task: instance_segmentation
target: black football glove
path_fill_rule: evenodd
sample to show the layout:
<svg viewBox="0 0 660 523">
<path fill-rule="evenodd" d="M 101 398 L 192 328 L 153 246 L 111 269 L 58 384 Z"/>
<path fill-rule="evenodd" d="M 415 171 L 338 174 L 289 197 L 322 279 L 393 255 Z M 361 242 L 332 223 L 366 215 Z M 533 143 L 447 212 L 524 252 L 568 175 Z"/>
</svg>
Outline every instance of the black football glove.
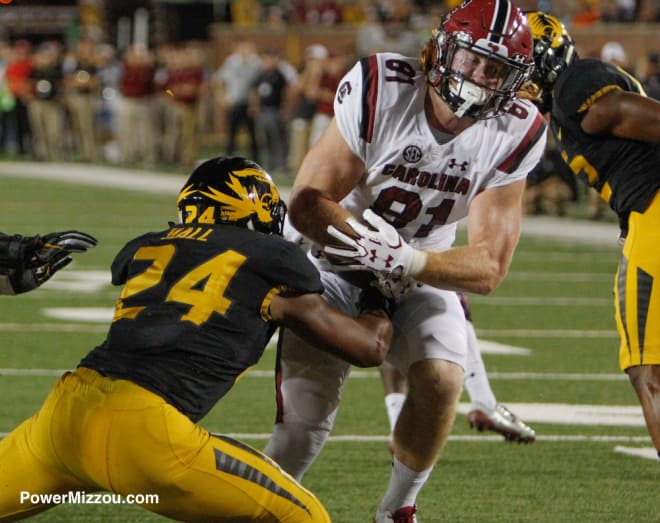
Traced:
<svg viewBox="0 0 660 523">
<path fill-rule="evenodd" d="M 53 274 L 67 265 L 72 261 L 70 253 L 82 253 L 93 247 L 98 243 L 96 239 L 90 235 L 76 231 L 67 231 L 56 233 L 51 233 L 44 236 L 25 237 L 17 235 L 0 240 L 0 294 L 19 294 L 35 289 L 51 278 Z"/>
<path fill-rule="evenodd" d="M 88 234 L 73 230 L 70 231 L 51 233 L 42 237 L 43 245 L 42 249 L 63 249 L 71 253 L 80 253 L 85 252 L 89 249 L 97 245 L 98 241 L 92 236 Z"/>
</svg>

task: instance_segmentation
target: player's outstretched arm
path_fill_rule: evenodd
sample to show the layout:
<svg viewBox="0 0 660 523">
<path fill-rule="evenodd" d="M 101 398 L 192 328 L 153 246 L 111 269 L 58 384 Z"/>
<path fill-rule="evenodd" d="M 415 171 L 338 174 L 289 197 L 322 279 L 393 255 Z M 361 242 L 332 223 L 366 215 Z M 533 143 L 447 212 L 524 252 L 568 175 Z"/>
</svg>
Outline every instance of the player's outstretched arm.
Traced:
<svg viewBox="0 0 660 523">
<path fill-rule="evenodd" d="M 272 320 L 289 328 L 297 334 L 319 348 L 334 354 L 359 367 L 379 366 L 383 361 L 389 350 L 392 334 L 392 326 L 386 311 L 379 306 L 366 303 L 360 316 L 353 318 L 326 303 L 319 294 L 306 294 L 296 297 L 275 296 L 270 305 L 270 312 Z"/>
<path fill-rule="evenodd" d="M 364 173 L 364 164 L 350 149 L 339 132 L 334 118 L 317 142 L 312 147 L 305 157 L 296 177 L 291 193 L 289 204 L 289 218 L 296 229 L 319 245 L 325 245 L 328 240 L 326 230 L 329 224 L 342 227 L 345 219 L 351 216 L 350 212 L 338 204 L 357 184 Z"/>
<path fill-rule="evenodd" d="M 0 294 L 19 294 L 35 289 L 51 278 L 54 273 L 68 265 L 72 260 L 70 254 L 85 252 L 97 244 L 97 240 L 92 236 L 86 233 L 70 230 L 72 231 L 57 232 L 44 235 L 27 237 L 19 235 L 7 236 L 0 236 Z"/>
</svg>

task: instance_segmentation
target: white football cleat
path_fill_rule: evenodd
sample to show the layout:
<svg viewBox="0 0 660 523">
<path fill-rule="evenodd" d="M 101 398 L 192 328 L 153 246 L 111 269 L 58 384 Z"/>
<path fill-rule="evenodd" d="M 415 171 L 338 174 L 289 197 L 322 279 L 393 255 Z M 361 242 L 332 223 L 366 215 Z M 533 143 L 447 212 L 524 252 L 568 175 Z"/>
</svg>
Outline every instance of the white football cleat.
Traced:
<svg viewBox="0 0 660 523">
<path fill-rule="evenodd" d="M 515 441 L 521 443 L 531 443 L 535 441 L 536 435 L 535 431 L 528 426 L 507 408 L 505 406 L 498 403 L 494 409 L 489 409 L 479 402 L 474 402 L 467 416 L 470 427 L 475 428 L 479 431 L 489 430 L 501 434 L 508 441 Z"/>
<path fill-rule="evenodd" d="M 408 506 L 397 509 L 394 513 L 387 511 L 382 511 L 379 507 L 372 523 L 419 523 L 415 515 L 416 511 L 416 506 Z"/>
</svg>

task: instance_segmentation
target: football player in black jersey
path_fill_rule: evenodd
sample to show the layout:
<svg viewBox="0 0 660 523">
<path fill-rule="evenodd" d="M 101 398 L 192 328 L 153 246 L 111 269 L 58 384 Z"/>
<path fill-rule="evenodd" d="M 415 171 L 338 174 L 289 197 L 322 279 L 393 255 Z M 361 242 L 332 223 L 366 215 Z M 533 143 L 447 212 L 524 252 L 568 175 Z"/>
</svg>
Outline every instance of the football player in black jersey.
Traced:
<svg viewBox="0 0 660 523">
<path fill-rule="evenodd" d="M 112 265 L 112 283 L 123 286 L 106 340 L 84 357 L 77 368 L 60 379 L 39 412 L 0 441 L 0 521 L 22 519 L 52 506 L 21 498 L 21 491 L 36 494 L 109 491 L 123 495 L 156 494 L 159 501 L 142 504 L 145 508 L 175 519 L 193 521 L 330 522 L 330 518 L 319 500 L 261 452 L 226 436 L 213 435 L 196 423 L 223 397 L 245 371 L 257 362 L 278 325 L 285 326 L 329 351 L 359 366 L 379 366 L 388 351 L 393 328 L 376 292 L 363 297 L 361 314 L 354 319 L 329 306 L 321 297 L 322 286 L 318 272 L 298 246 L 280 237 L 286 208 L 270 178 L 257 164 L 242 158 L 215 158 L 197 166 L 178 196 L 180 223 L 162 231 L 147 233 L 129 242 L 117 255 Z"/>
<path fill-rule="evenodd" d="M 573 40 L 559 20 L 542 12 L 531 12 L 526 14 L 534 37 L 535 70 L 528 91 L 544 112 L 550 113 L 550 125 L 564 159 L 577 178 L 594 188 L 616 213 L 620 222 L 623 250 L 614 285 L 616 322 L 621 341 L 619 360 L 621 369 L 626 372 L 639 398 L 652 442 L 660 455 L 660 288 L 655 279 L 660 276 L 660 110 L 660 103 L 646 96 L 639 82 L 625 71 L 611 64 L 595 59 L 577 57 Z"/>
<path fill-rule="evenodd" d="M 76 231 L 65 231 L 39 236 L 6 235 L 0 232 L 0 294 L 9 295 L 19 294 L 35 289 L 44 283 L 57 271 L 69 264 L 72 260 L 70 253 L 83 253 L 97 244 L 97 240 L 89 234 Z"/>
</svg>

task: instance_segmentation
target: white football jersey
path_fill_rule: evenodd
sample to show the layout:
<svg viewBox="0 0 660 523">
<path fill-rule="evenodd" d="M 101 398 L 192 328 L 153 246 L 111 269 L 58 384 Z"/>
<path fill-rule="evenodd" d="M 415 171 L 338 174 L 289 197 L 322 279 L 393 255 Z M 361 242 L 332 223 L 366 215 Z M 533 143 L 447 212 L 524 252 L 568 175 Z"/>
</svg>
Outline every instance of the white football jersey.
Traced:
<svg viewBox="0 0 660 523">
<path fill-rule="evenodd" d="M 516 100 L 509 112 L 499 117 L 478 121 L 456 136 L 450 137 L 443 143 L 436 138 L 426 117 L 424 107 L 427 90 L 427 80 L 416 59 L 392 53 L 381 53 L 361 59 L 343 78 L 335 95 L 334 108 L 338 129 L 350 148 L 365 163 L 365 174 L 359 185 L 340 203 L 358 217 L 368 206 L 397 228 L 404 239 L 419 247 L 442 250 L 450 247 L 454 240 L 457 221 L 467 216 L 470 203 L 477 194 L 486 189 L 509 184 L 525 178 L 543 156 L 546 142 L 546 124 L 536 107 L 528 101 Z"/>
</svg>

